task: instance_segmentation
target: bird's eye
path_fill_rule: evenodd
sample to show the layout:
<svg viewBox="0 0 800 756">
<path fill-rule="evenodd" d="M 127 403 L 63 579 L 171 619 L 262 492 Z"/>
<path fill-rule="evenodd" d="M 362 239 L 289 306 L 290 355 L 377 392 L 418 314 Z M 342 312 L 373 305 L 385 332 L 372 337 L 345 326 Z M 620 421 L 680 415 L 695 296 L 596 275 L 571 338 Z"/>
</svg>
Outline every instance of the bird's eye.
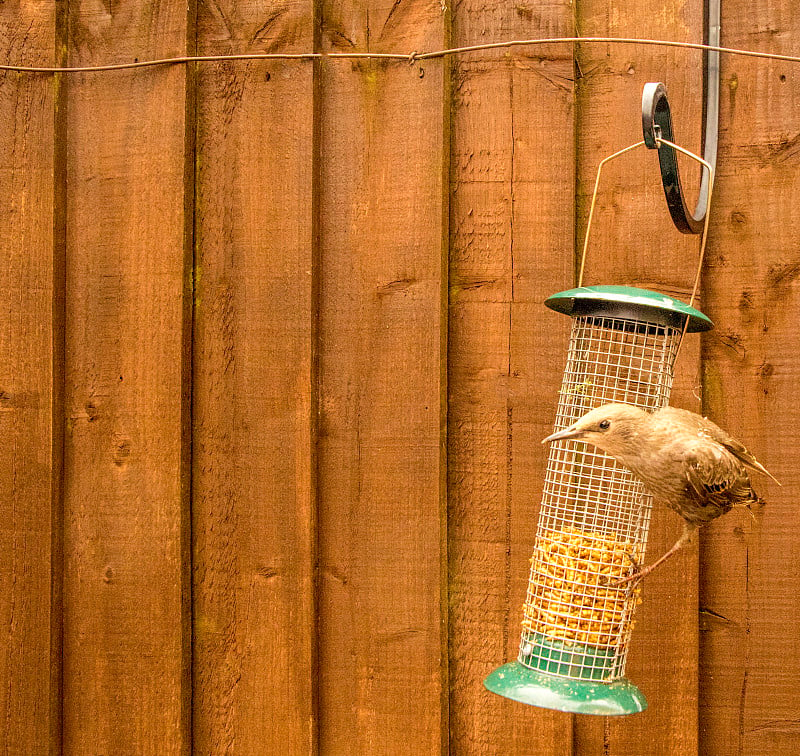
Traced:
<svg viewBox="0 0 800 756">
<path fill-rule="evenodd" d="M 607 430 L 610 426 L 611 422 L 607 419 L 600 421 L 599 426 L 600 430 Z"/>
</svg>

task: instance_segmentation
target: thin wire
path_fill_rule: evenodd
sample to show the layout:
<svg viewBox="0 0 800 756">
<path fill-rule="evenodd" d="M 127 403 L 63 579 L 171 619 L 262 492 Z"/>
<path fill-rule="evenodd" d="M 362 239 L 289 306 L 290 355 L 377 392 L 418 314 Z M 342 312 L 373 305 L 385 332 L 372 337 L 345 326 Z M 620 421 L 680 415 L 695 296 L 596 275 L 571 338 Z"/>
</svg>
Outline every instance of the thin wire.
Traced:
<svg viewBox="0 0 800 756">
<path fill-rule="evenodd" d="M 672 142 L 661 137 L 656 137 L 656 145 L 664 144 L 693 159 L 700 163 L 708 169 L 709 173 L 709 188 L 706 206 L 703 231 L 701 237 L 700 254 L 694 284 L 689 302 L 689 306 L 693 305 L 698 290 L 706 248 L 708 233 L 710 208 L 714 182 L 714 169 L 711 164 L 699 156 Z"/>
<path fill-rule="evenodd" d="M 7 64 L 0 64 L 0 71 L 11 71 L 23 73 L 84 73 L 110 71 L 179 64 L 212 62 L 291 59 L 299 60 L 332 59 L 349 59 L 372 58 L 413 62 L 478 51 L 523 46 L 586 43 L 644 45 L 689 49 L 796 63 L 800 63 L 800 56 L 787 55 L 696 43 L 640 38 L 594 37 L 555 37 L 547 38 L 516 40 L 452 48 L 420 53 L 372 53 L 368 52 L 334 53 L 259 53 L 199 56 L 183 56 L 105 65 L 62 67 L 30 66 Z"/>
<path fill-rule="evenodd" d="M 681 42 L 669 40 L 659 40 L 643 38 L 593 37 L 556 37 L 491 43 L 448 49 L 429 53 L 419 54 L 414 57 L 419 60 L 481 50 L 524 45 L 567 43 L 602 43 L 639 44 L 694 49 L 704 51 L 714 51 L 722 53 L 780 60 L 791 62 L 800 62 L 800 56 L 793 56 L 732 48 L 697 43 Z"/>
<path fill-rule="evenodd" d="M 705 166 L 709 172 L 708 192 L 703 229 L 701 239 L 699 258 L 693 287 L 688 306 L 693 306 L 699 286 L 707 243 L 709 223 L 711 199 L 713 191 L 715 174 L 712 166 L 701 157 L 683 148 L 672 142 L 661 137 L 656 137 L 656 145 L 664 144 L 693 159 Z M 677 360 L 691 317 L 687 314 L 676 350 L 675 360 Z"/>
<path fill-rule="evenodd" d="M 691 294 L 688 305 L 692 307 L 696 297 L 699 286 L 707 243 L 710 214 L 710 210 L 715 174 L 713 166 L 701 157 L 682 147 L 662 137 L 656 136 L 656 146 L 666 145 L 685 155 L 703 165 L 709 172 L 708 192 L 706 200 L 704 223 L 701 238 L 698 263 Z M 592 195 L 581 257 L 577 286 L 582 286 L 590 232 L 598 193 L 601 174 L 605 164 L 614 159 L 645 144 L 643 140 L 607 156 L 599 163 Z M 690 321 L 690 316 L 686 315 L 675 357 L 676 361 Z"/>
<path fill-rule="evenodd" d="M 6 64 L 0 65 L 0 70 L 30 73 L 80 73 L 124 70 L 158 66 L 198 62 L 243 61 L 266 59 L 312 59 L 324 57 L 321 53 L 253 53 L 251 54 L 203 56 L 184 56 L 116 64 L 69 67 L 51 67 L 21 66 Z M 396 56 L 401 58 L 406 56 Z"/>
<path fill-rule="evenodd" d="M 617 157 L 646 144 L 643 140 L 620 150 L 608 156 L 601 161 L 598 166 L 587 222 L 577 284 L 580 289 L 582 285 L 589 238 L 599 186 L 602 171 L 605 164 Z"/>
</svg>

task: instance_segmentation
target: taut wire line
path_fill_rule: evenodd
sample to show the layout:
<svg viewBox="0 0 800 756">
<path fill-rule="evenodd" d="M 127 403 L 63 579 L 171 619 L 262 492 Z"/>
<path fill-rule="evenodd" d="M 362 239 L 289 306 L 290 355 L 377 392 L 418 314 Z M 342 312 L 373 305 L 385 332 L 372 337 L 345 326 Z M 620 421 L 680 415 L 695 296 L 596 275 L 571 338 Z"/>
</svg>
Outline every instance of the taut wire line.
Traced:
<svg viewBox="0 0 800 756">
<path fill-rule="evenodd" d="M 64 73 L 89 73 L 191 63 L 268 60 L 371 59 L 378 59 L 414 62 L 486 50 L 525 46 L 584 43 L 601 44 L 644 45 L 717 52 L 724 54 L 796 63 L 800 63 L 800 56 L 796 56 L 687 42 L 641 38 L 599 37 L 555 37 L 551 38 L 523 39 L 445 49 L 431 52 L 389 53 L 356 52 L 344 53 L 257 53 L 201 56 L 185 56 L 103 65 L 64 67 L 30 66 L 9 64 L 0 64 L 0 71 L 47 74 Z"/>
</svg>

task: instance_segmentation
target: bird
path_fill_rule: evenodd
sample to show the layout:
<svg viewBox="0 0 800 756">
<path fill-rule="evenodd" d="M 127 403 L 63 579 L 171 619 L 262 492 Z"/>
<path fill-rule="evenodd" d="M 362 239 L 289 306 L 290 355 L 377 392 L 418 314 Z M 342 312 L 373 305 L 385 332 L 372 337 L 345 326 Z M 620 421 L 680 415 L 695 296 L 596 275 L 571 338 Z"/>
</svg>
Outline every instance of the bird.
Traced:
<svg viewBox="0 0 800 756">
<path fill-rule="evenodd" d="M 645 568 L 633 563 L 633 574 L 619 580 L 619 584 L 641 580 L 685 546 L 697 529 L 738 506 L 763 506 L 764 502 L 752 488 L 749 473 L 754 471 L 769 477 L 780 485 L 773 475 L 738 441 L 709 419 L 684 409 L 668 406 L 649 412 L 633 405 L 612 403 L 592 409 L 568 427 L 545 438 L 542 443 L 569 439 L 580 440 L 606 452 L 639 478 L 648 492 L 683 518 L 684 530 L 678 541 L 663 556 Z"/>
</svg>

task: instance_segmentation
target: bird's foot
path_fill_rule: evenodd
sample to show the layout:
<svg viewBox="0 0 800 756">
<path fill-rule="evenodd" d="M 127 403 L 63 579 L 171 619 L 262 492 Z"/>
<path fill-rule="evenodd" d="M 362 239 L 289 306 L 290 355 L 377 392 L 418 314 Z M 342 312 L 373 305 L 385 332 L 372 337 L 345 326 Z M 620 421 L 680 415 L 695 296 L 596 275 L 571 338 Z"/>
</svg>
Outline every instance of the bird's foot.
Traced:
<svg viewBox="0 0 800 756">
<path fill-rule="evenodd" d="M 638 586 L 641 580 L 651 571 L 651 567 L 644 568 L 631 554 L 627 553 L 625 555 L 631 563 L 633 568 L 632 573 L 624 577 L 616 578 L 613 582 L 614 587 L 620 588 L 624 586 L 628 586 L 628 594 L 630 595 Z"/>
<path fill-rule="evenodd" d="M 647 567 L 642 567 L 635 564 L 634 571 L 629 575 L 621 578 L 617 578 L 614 582 L 614 587 L 622 588 L 628 586 L 627 596 L 629 597 L 637 591 L 641 581 L 653 570 L 654 564 Z"/>
<path fill-rule="evenodd" d="M 630 585 L 631 589 L 635 588 L 639 581 L 644 577 L 645 571 L 636 568 L 633 573 L 625 577 L 620 578 L 616 578 L 613 582 L 614 587 L 621 587 L 626 585 Z"/>
</svg>

